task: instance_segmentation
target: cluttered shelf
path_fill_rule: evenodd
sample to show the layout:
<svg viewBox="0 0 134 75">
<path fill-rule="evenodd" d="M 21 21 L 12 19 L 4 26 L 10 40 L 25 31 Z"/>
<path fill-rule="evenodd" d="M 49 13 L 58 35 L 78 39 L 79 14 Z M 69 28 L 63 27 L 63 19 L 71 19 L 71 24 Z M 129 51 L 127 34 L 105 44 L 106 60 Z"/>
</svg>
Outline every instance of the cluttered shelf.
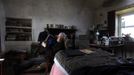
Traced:
<svg viewBox="0 0 134 75">
<path fill-rule="evenodd" d="M 46 30 L 55 37 L 57 37 L 57 35 L 61 32 L 65 33 L 67 36 L 67 37 L 71 44 L 74 49 L 75 47 L 75 34 L 77 30 L 75 26 L 74 25 L 68 26 L 70 25 L 67 26 L 63 24 L 46 24 L 47 27 L 45 27 L 45 31 Z"/>
<path fill-rule="evenodd" d="M 11 18 L 7 17 L 6 20 L 6 35 L 5 40 L 8 41 L 30 41 L 32 38 L 32 32 L 31 34 L 32 30 L 32 26 L 31 21 L 33 20 L 29 19 L 15 18 Z"/>
<path fill-rule="evenodd" d="M 47 29 L 49 32 L 50 33 L 54 35 L 56 35 L 60 33 L 61 32 L 63 32 L 67 34 L 67 35 L 73 33 L 77 32 L 76 31 L 76 29 L 66 29 L 54 28 L 47 28 Z"/>
</svg>

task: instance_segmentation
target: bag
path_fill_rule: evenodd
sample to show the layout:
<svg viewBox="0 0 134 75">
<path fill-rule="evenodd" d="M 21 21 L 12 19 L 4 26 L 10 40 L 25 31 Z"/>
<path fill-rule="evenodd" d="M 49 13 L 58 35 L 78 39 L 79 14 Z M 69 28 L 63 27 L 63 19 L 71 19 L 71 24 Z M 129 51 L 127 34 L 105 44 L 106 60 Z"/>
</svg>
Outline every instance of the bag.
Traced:
<svg viewBox="0 0 134 75">
<path fill-rule="evenodd" d="M 46 42 L 42 42 L 41 44 L 45 49 L 47 45 L 47 43 Z"/>
</svg>

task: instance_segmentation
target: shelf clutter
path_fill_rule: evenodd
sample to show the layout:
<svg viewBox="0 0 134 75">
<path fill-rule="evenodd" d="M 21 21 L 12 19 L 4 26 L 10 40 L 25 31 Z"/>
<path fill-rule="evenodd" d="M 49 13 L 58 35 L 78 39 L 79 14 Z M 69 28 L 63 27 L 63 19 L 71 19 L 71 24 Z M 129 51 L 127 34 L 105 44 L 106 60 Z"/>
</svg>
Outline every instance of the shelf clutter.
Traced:
<svg viewBox="0 0 134 75">
<path fill-rule="evenodd" d="M 32 21 L 31 19 L 14 18 L 9 17 L 7 18 L 6 19 L 6 36 L 5 40 L 8 41 L 31 41 L 32 36 L 32 32 L 31 34 L 32 30 L 32 23 L 31 25 Z"/>
<path fill-rule="evenodd" d="M 72 26 L 66 26 L 62 24 L 46 24 L 47 27 L 46 28 L 50 34 L 51 34 L 56 37 L 60 32 L 64 32 L 67 36 L 70 41 L 71 47 L 72 48 L 74 49 L 75 47 L 75 34 L 77 30 L 75 26 L 71 25 Z"/>
<path fill-rule="evenodd" d="M 62 24 L 46 24 L 46 28 L 50 28 L 57 29 L 75 29 L 77 28 L 73 25 L 66 26 Z"/>
<path fill-rule="evenodd" d="M 53 36 L 60 34 L 58 33 L 63 32 L 68 35 L 66 36 L 69 38 L 71 38 L 71 34 L 75 34 L 76 30 L 77 31 L 76 27 L 72 25 L 68 26 L 66 26 L 62 24 L 46 24 L 46 28 L 44 28 L 48 30 L 50 34 L 55 35 Z"/>
</svg>

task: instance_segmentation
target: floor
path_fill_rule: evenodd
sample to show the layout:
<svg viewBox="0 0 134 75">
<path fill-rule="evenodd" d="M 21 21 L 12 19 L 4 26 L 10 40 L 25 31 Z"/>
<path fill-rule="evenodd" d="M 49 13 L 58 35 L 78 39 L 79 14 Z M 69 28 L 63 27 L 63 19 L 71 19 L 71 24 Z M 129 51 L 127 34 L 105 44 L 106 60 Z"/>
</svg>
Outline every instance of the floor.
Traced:
<svg viewBox="0 0 134 75">
<path fill-rule="evenodd" d="M 47 75 L 45 73 L 45 69 L 40 71 L 39 70 L 35 70 L 29 71 L 29 70 L 22 73 L 19 75 Z M 4 75 L 16 75 L 13 69 L 13 67 L 8 65 L 9 66 L 5 66 L 4 69 Z M 49 75 L 49 74 L 48 73 L 48 75 Z"/>
<path fill-rule="evenodd" d="M 23 73 L 25 74 L 21 74 L 24 75 L 45 75 L 45 73 Z"/>
<path fill-rule="evenodd" d="M 32 69 L 36 67 L 33 67 L 27 70 L 22 74 L 20 75 L 45 75 L 45 69 L 40 70 Z"/>
<path fill-rule="evenodd" d="M 35 73 L 28 73 L 24 74 L 21 75 L 43 75 L 45 74 Z"/>
<path fill-rule="evenodd" d="M 43 72 L 26 72 L 28 73 L 23 73 L 19 75 L 47 75 Z M 3 74 L 6 75 L 16 75 L 12 72 L 7 72 L 9 73 Z M 49 75 L 49 74 L 48 73 L 48 75 Z"/>
<path fill-rule="evenodd" d="M 6 53 L 3 57 L 6 59 L 3 63 L 3 74 L 6 75 L 18 75 L 14 73 L 18 72 L 17 70 L 19 70 L 16 68 L 20 68 L 17 66 L 19 66 L 18 62 L 19 64 L 19 60 L 16 59 L 18 59 L 16 53 L 14 52 L 10 52 Z M 41 70 L 35 68 L 34 70 L 34 67 L 30 67 L 32 68 L 25 70 L 26 72 L 21 73 L 20 75 L 47 75 L 45 73 L 45 69 Z M 15 71 L 16 69 L 16 72 Z M 30 70 L 31 71 L 29 71 L 29 70 Z M 1 75 L 1 74 L 0 73 L 0 75 Z M 27 70 L 28 70 L 28 71 L 27 71 Z"/>
</svg>

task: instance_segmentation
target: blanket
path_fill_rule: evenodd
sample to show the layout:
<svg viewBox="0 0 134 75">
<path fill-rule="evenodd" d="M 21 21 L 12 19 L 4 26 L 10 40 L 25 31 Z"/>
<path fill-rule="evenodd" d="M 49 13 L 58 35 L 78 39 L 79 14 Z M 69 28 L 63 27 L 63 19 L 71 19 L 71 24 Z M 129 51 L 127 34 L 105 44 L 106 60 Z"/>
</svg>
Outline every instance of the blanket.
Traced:
<svg viewBox="0 0 134 75">
<path fill-rule="evenodd" d="M 94 67 L 108 65 L 117 65 L 116 57 L 112 55 L 113 54 L 107 52 L 100 49 L 85 49 L 89 51 L 89 52 L 81 50 L 77 49 L 79 50 L 62 50 L 56 53 L 55 57 L 62 67 L 70 74 L 75 70 L 80 68 L 87 67 Z"/>
</svg>

